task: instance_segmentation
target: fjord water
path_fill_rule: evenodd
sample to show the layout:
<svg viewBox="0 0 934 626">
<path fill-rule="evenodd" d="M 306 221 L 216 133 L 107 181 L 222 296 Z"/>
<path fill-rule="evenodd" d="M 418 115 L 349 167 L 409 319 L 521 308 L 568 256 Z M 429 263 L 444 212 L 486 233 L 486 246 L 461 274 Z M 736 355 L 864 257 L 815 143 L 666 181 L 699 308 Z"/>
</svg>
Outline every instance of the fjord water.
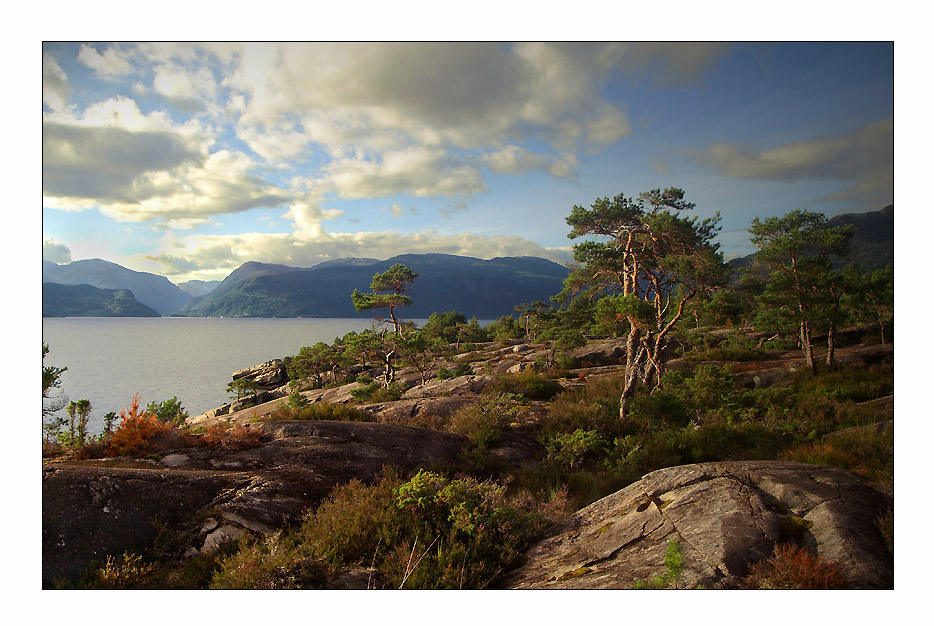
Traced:
<svg viewBox="0 0 934 626">
<path fill-rule="evenodd" d="M 300 348 L 321 341 L 328 343 L 350 331 L 361 331 L 371 326 L 371 319 L 244 319 L 163 317 L 158 318 L 43 318 L 43 340 L 51 349 L 42 364 L 68 368 L 61 378 L 61 389 L 70 400 L 89 399 L 92 406 L 88 432 L 97 433 L 103 429 L 103 415 L 128 407 L 135 392 L 140 394 L 142 406 L 176 396 L 192 417 L 230 401 L 225 390 L 233 372 L 268 360 L 297 354 Z"/>
</svg>

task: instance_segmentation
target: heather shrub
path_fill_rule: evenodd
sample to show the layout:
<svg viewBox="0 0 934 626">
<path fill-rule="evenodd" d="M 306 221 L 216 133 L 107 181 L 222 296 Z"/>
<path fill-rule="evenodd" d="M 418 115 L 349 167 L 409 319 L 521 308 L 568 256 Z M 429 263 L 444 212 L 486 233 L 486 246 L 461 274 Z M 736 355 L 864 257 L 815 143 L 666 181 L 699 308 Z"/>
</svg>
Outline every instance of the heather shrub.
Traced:
<svg viewBox="0 0 934 626">
<path fill-rule="evenodd" d="M 285 402 L 281 402 L 267 415 L 257 421 L 282 421 L 299 420 L 322 421 L 374 421 L 373 417 L 364 411 L 348 405 L 319 402 L 300 407 L 293 406 Z"/>
<path fill-rule="evenodd" d="M 492 388 L 493 392 L 520 395 L 531 400 L 549 400 L 563 390 L 561 384 L 553 379 L 547 378 L 535 372 L 530 371 L 516 374 L 507 374 L 500 377 L 493 383 Z"/>
<path fill-rule="evenodd" d="M 848 585 L 837 564 L 824 560 L 805 549 L 789 544 L 780 544 L 775 546 L 773 556 L 752 566 L 743 581 L 744 587 L 752 589 L 843 589 Z"/>
<path fill-rule="evenodd" d="M 220 561 L 219 567 L 211 579 L 210 588 L 215 589 L 316 589 L 323 588 L 326 577 L 326 566 L 291 535 L 286 533 L 278 533 L 259 540 L 241 540 L 239 552 Z"/>
<path fill-rule="evenodd" d="M 239 424 L 231 426 L 227 424 L 215 424 L 207 427 L 204 433 L 199 436 L 196 441 L 199 446 L 217 449 L 230 450 L 239 450 L 256 447 L 263 443 L 264 437 L 260 431 L 253 429 L 248 426 Z"/>
<path fill-rule="evenodd" d="M 472 445 L 479 448 L 485 448 L 498 443 L 504 430 L 514 423 L 519 422 L 526 409 L 517 396 L 510 394 L 500 394 L 483 397 L 474 404 L 459 409 L 451 415 L 449 428 L 452 432 L 466 436 Z"/>
</svg>

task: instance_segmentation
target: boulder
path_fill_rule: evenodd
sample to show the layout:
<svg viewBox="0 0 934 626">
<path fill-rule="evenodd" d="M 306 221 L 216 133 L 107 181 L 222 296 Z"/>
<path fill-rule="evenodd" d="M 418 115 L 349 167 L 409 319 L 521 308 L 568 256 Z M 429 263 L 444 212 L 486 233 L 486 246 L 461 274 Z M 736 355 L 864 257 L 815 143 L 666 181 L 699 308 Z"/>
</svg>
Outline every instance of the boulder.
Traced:
<svg viewBox="0 0 934 626">
<path fill-rule="evenodd" d="M 467 375 L 444 380 L 430 380 L 423 384 L 416 385 L 406 391 L 403 395 L 403 399 L 432 398 L 471 395 L 480 393 L 494 381 L 494 377 L 482 375 Z"/>
<path fill-rule="evenodd" d="M 499 586 L 511 589 L 632 589 L 636 580 L 647 580 L 665 572 L 664 560 L 669 540 L 678 540 L 684 562 L 678 588 L 735 588 L 753 563 L 770 557 L 776 543 L 795 543 L 811 550 L 825 560 L 835 562 L 853 589 L 893 589 L 893 555 L 887 550 L 877 521 L 891 505 L 891 501 L 859 476 L 842 470 L 780 461 L 742 461 L 693 464 L 654 471 L 633 484 L 578 511 L 527 553 L 526 563 L 503 578 Z"/>
<path fill-rule="evenodd" d="M 586 345 L 575 348 L 570 351 L 570 356 L 578 358 L 583 366 L 591 366 L 614 365 L 625 362 L 627 350 L 625 337 L 590 341 Z"/>
<path fill-rule="evenodd" d="M 274 359 L 251 367 L 236 371 L 231 374 L 232 380 L 249 379 L 262 386 L 271 388 L 280 386 L 288 382 L 288 376 L 284 365 L 282 359 Z"/>
</svg>

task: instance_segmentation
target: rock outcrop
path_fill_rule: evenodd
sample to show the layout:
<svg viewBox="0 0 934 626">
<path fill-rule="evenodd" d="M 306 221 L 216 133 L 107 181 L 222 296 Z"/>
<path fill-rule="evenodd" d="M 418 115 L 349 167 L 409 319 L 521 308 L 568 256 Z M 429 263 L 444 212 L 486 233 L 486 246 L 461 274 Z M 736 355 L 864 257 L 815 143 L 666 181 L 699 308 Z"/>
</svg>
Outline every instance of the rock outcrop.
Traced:
<svg viewBox="0 0 934 626">
<path fill-rule="evenodd" d="M 753 563 L 769 557 L 776 543 L 791 542 L 813 550 L 822 558 L 837 564 L 853 589 L 893 588 L 893 561 L 876 523 L 889 504 L 886 498 L 857 475 L 841 470 L 796 463 L 772 461 L 702 463 L 657 470 L 626 488 L 589 505 L 553 529 L 550 536 L 529 550 L 527 562 L 504 579 L 500 586 L 512 589 L 631 589 L 636 580 L 647 580 L 665 572 L 664 560 L 669 540 L 678 539 L 684 563 L 678 587 L 734 588 Z"/>
<path fill-rule="evenodd" d="M 105 460 L 48 464 L 44 467 L 42 492 L 43 542 L 43 586 L 48 587 L 57 579 L 70 580 L 81 575 L 92 560 L 102 564 L 107 555 L 117 556 L 125 551 L 141 553 L 152 546 L 161 526 L 186 542 L 178 549 L 189 554 L 237 537 L 243 530 L 268 533 L 300 520 L 303 512 L 326 496 L 333 487 L 355 478 L 365 481 L 373 480 L 385 466 L 395 466 L 405 471 L 437 463 L 454 463 L 465 439 L 457 435 L 407 426 L 374 423 L 293 421 L 250 424 L 264 436 L 263 445 L 238 451 L 197 447 L 175 450 L 159 459 Z"/>
<path fill-rule="evenodd" d="M 282 359 L 274 359 L 264 363 L 240 370 L 236 371 L 231 374 L 232 380 L 249 379 L 259 385 L 268 389 L 280 386 L 288 382 L 288 377 L 285 366 Z"/>
</svg>

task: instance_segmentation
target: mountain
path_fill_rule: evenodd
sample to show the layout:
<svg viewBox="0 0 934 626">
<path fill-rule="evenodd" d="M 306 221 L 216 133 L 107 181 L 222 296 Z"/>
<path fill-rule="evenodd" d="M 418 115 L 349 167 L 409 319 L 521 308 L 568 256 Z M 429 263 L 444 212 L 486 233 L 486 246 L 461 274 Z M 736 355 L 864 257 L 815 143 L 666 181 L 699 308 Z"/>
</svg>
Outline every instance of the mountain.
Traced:
<svg viewBox="0 0 934 626">
<path fill-rule="evenodd" d="M 212 292 L 191 302 L 176 314 L 181 316 L 228 317 L 372 317 L 373 311 L 358 313 L 351 303 L 350 294 L 355 288 L 367 293 L 373 275 L 388 270 L 395 262 L 405 265 L 418 273 L 410 291 L 414 304 L 404 309 L 404 315 L 411 318 L 426 318 L 433 312 L 455 310 L 467 316 L 489 319 L 513 313 L 515 306 L 524 302 L 545 301 L 562 289 L 569 269 L 554 262 L 534 257 L 505 257 L 488 260 L 441 254 L 408 254 L 381 261 L 370 259 L 335 259 L 307 269 L 253 262 L 246 263 L 232 273 Z"/>
<path fill-rule="evenodd" d="M 206 295 L 215 289 L 219 285 L 221 281 L 212 281 L 192 280 L 177 284 L 180 289 L 194 297 Z"/>
<path fill-rule="evenodd" d="M 101 289 L 87 284 L 67 285 L 52 283 L 43 283 L 42 295 L 43 299 L 42 308 L 44 317 L 161 317 L 157 311 L 138 302 L 131 291 L 124 289 Z"/>
<path fill-rule="evenodd" d="M 66 265 L 59 265 L 43 259 L 43 283 L 55 283 L 67 285 L 87 284 L 102 289 L 129 289 L 139 302 L 157 311 L 161 315 L 168 315 L 178 310 L 187 304 L 192 296 L 180 289 L 165 277 L 145 272 L 138 272 L 110 262 L 99 259 L 75 261 Z"/>
<path fill-rule="evenodd" d="M 836 215 L 828 219 L 828 226 L 833 227 L 851 224 L 855 226 L 855 232 L 851 241 L 849 259 L 834 258 L 834 265 L 839 268 L 849 262 L 856 263 L 862 273 L 884 268 L 888 263 L 894 263 L 894 205 L 889 205 L 880 210 L 863 213 L 849 213 Z M 728 264 L 735 270 L 754 265 L 756 253 L 749 255 L 730 260 Z"/>
</svg>

